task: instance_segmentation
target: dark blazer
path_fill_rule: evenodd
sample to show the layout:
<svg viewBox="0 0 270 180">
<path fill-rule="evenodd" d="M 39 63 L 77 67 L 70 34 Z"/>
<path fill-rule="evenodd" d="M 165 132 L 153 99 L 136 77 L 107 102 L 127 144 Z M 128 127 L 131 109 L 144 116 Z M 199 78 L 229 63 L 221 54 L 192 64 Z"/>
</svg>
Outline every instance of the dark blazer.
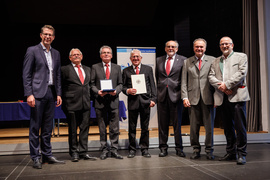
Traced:
<svg viewBox="0 0 270 180">
<path fill-rule="evenodd" d="M 177 103 L 180 100 L 181 96 L 181 79 L 182 69 L 183 63 L 186 58 L 184 56 L 176 54 L 172 69 L 171 70 L 169 75 L 167 76 L 165 68 L 166 56 L 167 55 L 163 56 L 157 58 L 156 67 L 156 73 L 155 71 L 156 76 L 157 90 L 157 94 L 158 102 L 162 102 L 164 101 L 166 96 L 167 86 L 168 84 L 168 94 L 170 98 L 173 103 Z"/>
<path fill-rule="evenodd" d="M 126 93 L 127 89 L 132 88 L 131 75 L 136 74 L 134 70 L 132 65 L 124 69 L 123 72 L 122 76 L 123 78 L 123 88 L 122 92 L 128 96 L 128 109 L 130 110 L 134 110 L 139 108 L 139 104 L 140 105 L 144 108 L 148 108 L 150 104 L 150 101 L 154 101 L 156 104 L 156 89 L 154 80 L 153 75 L 153 71 L 151 67 L 146 65 L 141 64 L 140 74 L 144 74 L 145 75 L 145 79 L 147 91 L 148 92 L 144 94 L 134 95 L 129 95 Z"/>
<path fill-rule="evenodd" d="M 70 65 L 63 66 L 61 67 L 62 83 L 62 92 L 63 106 L 62 104 L 63 109 L 71 111 L 84 110 L 90 109 L 90 75 L 91 71 L 89 67 L 82 65 L 82 67 L 85 73 L 85 77 L 84 84 L 82 84 L 72 64 L 68 64 Z"/>
<path fill-rule="evenodd" d="M 23 64 L 23 74 L 24 94 L 25 96 L 34 95 L 35 98 L 43 98 L 45 95 L 47 91 L 49 79 L 49 69 L 47 61 L 43 50 L 41 44 L 38 44 L 38 45 L 30 47 L 27 50 Z M 53 68 L 53 80 L 57 96 L 61 96 L 61 69 L 60 53 L 56 50 L 53 48 L 51 48 L 51 52 Z"/>
<path fill-rule="evenodd" d="M 112 81 L 113 88 L 116 89 L 116 95 L 114 96 L 108 95 L 104 95 L 106 96 L 102 97 L 98 95 L 98 91 L 101 90 L 100 81 L 106 79 L 105 70 L 104 72 L 103 62 L 95 64 L 92 67 L 91 74 L 91 78 L 90 82 L 92 91 L 93 91 L 95 100 L 94 101 L 94 107 L 99 109 L 103 108 L 105 104 L 109 104 L 110 108 L 115 109 L 117 109 L 119 105 L 119 94 L 121 93 L 122 89 L 122 79 L 121 68 L 120 66 L 113 63 L 111 63 L 111 67 L 110 78 Z"/>
</svg>

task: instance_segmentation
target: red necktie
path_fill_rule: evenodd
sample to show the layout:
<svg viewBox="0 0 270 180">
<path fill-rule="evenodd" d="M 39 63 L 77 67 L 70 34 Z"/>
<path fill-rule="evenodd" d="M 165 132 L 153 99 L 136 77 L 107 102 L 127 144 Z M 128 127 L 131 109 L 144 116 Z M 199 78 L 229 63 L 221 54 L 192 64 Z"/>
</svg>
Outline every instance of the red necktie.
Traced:
<svg viewBox="0 0 270 180">
<path fill-rule="evenodd" d="M 136 74 L 139 74 L 139 69 L 137 65 L 136 70 Z"/>
<path fill-rule="evenodd" d="M 84 84 L 84 78 L 82 72 L 83 71 L 79 68 L 82 67 L 80 65 L 76 65 L 77 69 L 78 67 L 78 72 L 81 83 Z"/>
<path fill-rule="evenodd" d="M 170 60 L 173 58 L 169 57 L 167 61 L 166 68 L 166 72 L 168 76 L 170 74 L 171 64 Z"/>
<path fill-rule="evenodd" d="M 106 68 L 106 79 L 109 79 L 110 75 L 109 64 L 107 64 L 109 63 L 105 64 Z"/>
<path fill-rule="evenodd" d="M 199 70 L 201 70 L 201 67 L 202 61 L 203 60 L 199 59 Z"/>
</svg>

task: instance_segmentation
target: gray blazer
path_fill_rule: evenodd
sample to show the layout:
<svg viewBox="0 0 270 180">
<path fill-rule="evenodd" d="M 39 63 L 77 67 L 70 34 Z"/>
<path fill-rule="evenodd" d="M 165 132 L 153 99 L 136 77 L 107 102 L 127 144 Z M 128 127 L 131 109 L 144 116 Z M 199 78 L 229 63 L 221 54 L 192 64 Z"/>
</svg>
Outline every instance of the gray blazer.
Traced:
<svg viewBox="0 0 270 180">
<path fill-rule="evenodd" d="M 181 93 L 181 97 L 182 99 L 187 98 L 190 102 L 191 105 L 197 105 L 199 101 L 201 96 L 204 103 L 204 104 L 209 105 L 213 105 L 213 88 L 210 84 L 208 78 L 208 74 L 210 70 L 211 64 L 215 57 L 211 56 L 205 55 L 202 61 L 201 70 L 199 70 L 198 65 L 199 63 L 195 56 L 193 56 L 185 60 L 184 63 L 182 72 Z"/>
<path fill-rule="evenodd" d="M 212 64 L 211 67 L 209 74 L 209 81 L 211 85 L 215 88 L 214 98 L 214 102 L 216 106 L 220 106 L 222 104 L 224 95 L 219 89 L 218 91 L 218 83 L 225 82 L 225 84 L 227 88 L 232 90 L 233 91 L 232 95 L 228 95 L 228 100 L 231 102 L 238 102 L 249 101 L 250 99 L 248 90 L 246 84 L 246 77 L 248 69 L 248 64 L 247 55 L 243 53 L 235 52 L 233 52 L 233 53 L 230 57 L 226 59 L 226 63 L 223 67 L 224 71 L 224 75 L 222 75 L 222 74 L 219 63 L 220 63 L 221 56 L 215 59 Z"/>
<path fill-rule="evenodd" d="M 112 109 L 117 109 L 119 105 L 119 94 L 121 93 L 122 89 L 122 79 L 121 68 L 120 66 L 113 63 L 111 63 L 111 67 L 110 78 L 112 81 L 113 88 L 116 89 L 116 96 L 106 95 L 102 97 L 98 95 L 98 91 L 101 90 L 100 81 L 106 79 L 106 77 L 104 69 L 102 62 L 99 63 L 95 64 L 92 67 L 91 72 L 90 85 L 95 97 L 94 103 L 94 107 L 100 109 L 105 107 L 105 105 L 109 105 Z"/>
</svg>

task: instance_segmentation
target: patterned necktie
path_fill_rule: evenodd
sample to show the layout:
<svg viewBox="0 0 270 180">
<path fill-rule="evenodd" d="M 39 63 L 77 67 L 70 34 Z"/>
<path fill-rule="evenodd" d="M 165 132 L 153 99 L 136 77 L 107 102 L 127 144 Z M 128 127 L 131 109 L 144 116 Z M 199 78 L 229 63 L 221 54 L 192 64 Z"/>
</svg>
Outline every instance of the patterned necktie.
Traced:
<svg viewBox="0 0 270 180">
<path fill-rule="evenodd" d="M 82 84 L 84 84 L 84 78 L 82 72 L 81 68 L 80 70 L 81 65 L 76 65 L 76 66 L 78 69 L 79 78 Z"/>
<path fill-rule="evenodd" d="M 105 64 L 106 68 L 106 79 L 109 79 L 110 75 L 109 64 L 107 64 L 109 63 Z"/>
<path fill-rule="evenodd" d="M 199 62 L 199 70 L 201 70 L 202 59 L 200 57 Z"/>
<path fill-rule="evenodd" d="M 137 65 L 136 68 L 136 74 L 139 74 L 139 69 Z"/>
<path fill-rule="evenodd" d="M 166 72 L 168 76 L 170 74 L 171 66 L 171 61 L 169 61 L 173 58 L 169 57 L 167 61 L 166 68 Z"/>
</svg>

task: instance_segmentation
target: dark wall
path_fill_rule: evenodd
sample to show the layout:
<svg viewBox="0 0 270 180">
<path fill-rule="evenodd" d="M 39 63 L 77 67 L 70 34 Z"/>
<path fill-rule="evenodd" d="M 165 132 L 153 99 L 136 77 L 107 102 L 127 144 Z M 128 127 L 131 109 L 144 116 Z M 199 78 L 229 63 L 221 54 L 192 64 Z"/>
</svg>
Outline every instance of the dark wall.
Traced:
<svg viewBox="0 0 270 180">
<path fill-rule="evenodd" d="M 52 1 L 38 1 L 34 0 L 14 1 L 10 1 L 6 0 L 3 4 L 4 10 L 2 11 L 3 23 L 3 28 L 2 40 L 4 48 L 2 52 L 2 67 L 0 72 L 1 78 L 1 92 L 0 101 L 16 101 L 19 99 L 24 99 L 23 93 L 22 76 L 22 64 L 27 47 L 35 45 L 40 42 L 40 28 L 45 24 L 50 24 L 54 26 L 56 30 L 56 38 L 51 46 L 60 51 L 63 65 L 70 63 L 68 56 L 70 49 L 75 47 L 81 49 L 84 55 L 83 64 L 90 66 L 95 63 L 100 62 L 99 53 L 99 48 L 105 44 L 111 46 L 113 49 L 114 56 L 112 61 L 116 63 L 116 46 L 148 46 L 157 48 L 157 56 L 164 55 L 164 45 L 167 40 L 178 39 L 180 46 L 179 53 L 188 57 L 193 55 L 192 48 L 192 41 L 198 37 L 204 37 L 208 42 L 207 53 L 216 56 L 220 55 L 218 44 L 219 39 L 225 35 L 231 36 L 235 43 L 236 50 L 241 51 L 242 45 L 242 28 L 241 21 L 242 17 L 241 0 L 228 0 L 226 4 L 222 1 L 187 1 L 141 0 L 127 4 L 129 1 L 124 0 L 116 1 L 102 0 L 104 1 L 66 1 L 62 0 Z"/>
</svg>

